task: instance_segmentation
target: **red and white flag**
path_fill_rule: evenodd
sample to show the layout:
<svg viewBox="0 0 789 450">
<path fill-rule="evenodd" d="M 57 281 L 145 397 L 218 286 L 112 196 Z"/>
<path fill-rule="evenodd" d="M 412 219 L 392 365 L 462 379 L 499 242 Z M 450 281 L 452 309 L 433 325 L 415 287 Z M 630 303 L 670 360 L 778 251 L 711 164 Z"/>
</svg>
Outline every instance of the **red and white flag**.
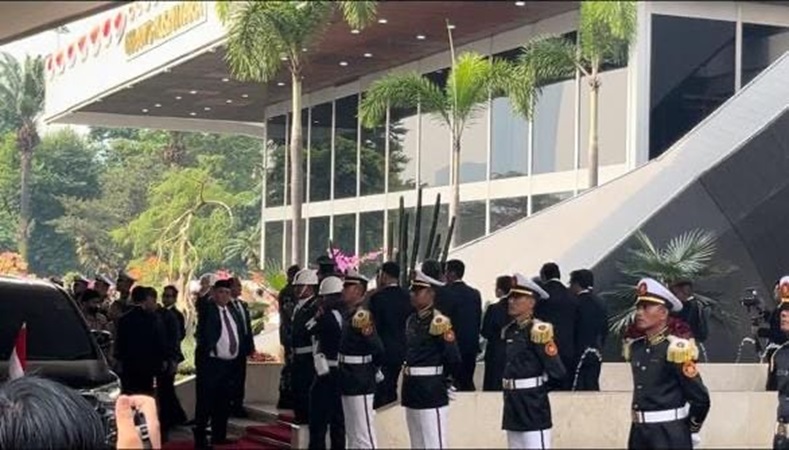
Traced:
<svg viewBox="0 0 789 450">
<path fill-rule="evenodd" d="M 26 364 L 26 336 L 27 332 L 25 323 L 23 323 L 18 333 L 12 353 L 9 362 L 9 379 L 15 379 L 24 376 Z"/>
</svg>

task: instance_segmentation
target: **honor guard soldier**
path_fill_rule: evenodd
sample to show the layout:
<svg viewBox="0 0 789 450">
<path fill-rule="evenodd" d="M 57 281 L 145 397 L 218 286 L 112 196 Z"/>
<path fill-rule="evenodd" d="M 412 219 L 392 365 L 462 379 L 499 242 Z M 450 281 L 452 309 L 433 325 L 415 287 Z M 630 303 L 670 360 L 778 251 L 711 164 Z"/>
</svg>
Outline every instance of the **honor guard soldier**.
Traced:
<svg viewBox="0 0 789 450">
<path fill-rule="evenodd" d="M 632 422 L 628 444 L 628 449 L 663 448 L 688 449 L 700 445 L 699 432 L 710 408 L 709 394 L 696 367 L 698 350 L 685 323 L 668 315 L 672 312 L 678 312 L 683 305 L 665 286 L 653 279 L 645 278 L 638 283 L 637 290 L 635 324 L 625 335 L 635 338 L 626 340 L 624 348 L 625 359 L 630 361 L 633 375 L 634 391 L 632 406 Z"/>
<path fill-rule="evenodd" d="M 314 317 L 317 307 L 317 301 L 315 296 L 318 280 L 316 272 L 310 269 L 301 269 L 294 279 L 293 285 L 297 302 L 293 310 L 291 322 L 290 351 L 292 359 L 291 364 L 291 380 L 293 395 L 293 406 L 295 423 L 301 425 L 308 424 L 309 410 L 309 391 L 315 375 L 311 334 L 306 326 L 307 322 Z"/>
<path fill-rule="evenodd" d="M 345 449 L 345 429 L 341 399 L 340 383 L 338 371 L 338 356 L 343 323 L 343 319 L 341 311 L 344 307 L 341 296 L 344 284 L 338 277 L 329 275 L 321 281 L 318 293 L 319 304 L 314 317 L 307 322 L 306 326 L 312 337 L 313 358 L 316 376 L 310 390 L 309 425 L 309 449 L 326 449 L 326 435 L 328 429 L 332 449 Z"/>
<path fill-rule="evenodd" d="M 450 374 L 454 373 L 460 361 L 460 355 L 450 320 L 434 307 L 436 291 L 443 283 L 417 270 L 411 283 L 411 301 L 416 311 L 410 315 L 406 323 L 406 355 L 402 391 L 402 404 L 406 409 L 406 417 L 410 440 L 411 448 L 443 449 L 447 447 L 447 416 L 449 397 L 449 390 L 452 384 Z"/>
<path fill-rule="evenodd" d="M 770 377 L 775 380 L 778 393 L 777 421 L 773 444 L 773 450 L 789 450 L 789 436 L 787 436 L 787 423 L 789 423 L 789 345 L 788 341 L 780 345 L 771 356 L 769 367 Z M 780 315 L 780 329 L 784 335 L 789 335 L 789 276 L 783 276 L 779 283 L 779 292 L 780 302 L 778 308 Z"/>
<path fill-rule="evenodd" d="M 559 351 L 554 341 L 553 326 L 549 323 L 535 319 L 533 315 L 537 298 L 544 300 L 548 298 L 548 294 L 536 283 L 520 274 L 515 274 L 512 278 L 512 285 L 508 295 L 508 314 L 514 320 L 502 329 L 501 337 L 506 343 L 506 359 L 502 382 L 504 399 L 502 428 L 507 432 L 508 448 L 545 449 L 550 448 L 552 422 L 550 405 L 546 383 L 549 377 L 553 379 L 561 379 L 566 376 L 566 370 L 559 356 Z"/>
<path fill-rule="evenodd" d="M 346 319 L 343 327 L 338 358 L 343 410 L 348 448 L 361 449 L 377 449 L 377 444 L 373 419 L 374 415 L 373 406 L 377 382 L 382 376 L 379 371 L 382 363 L 384 348 L 381 340 L 375 328 L 371 313 L 363 302 L 369 280 L 355 271 L 349 271 L 344 280 L 342 295 L 346 308 Z"/>
</svg>

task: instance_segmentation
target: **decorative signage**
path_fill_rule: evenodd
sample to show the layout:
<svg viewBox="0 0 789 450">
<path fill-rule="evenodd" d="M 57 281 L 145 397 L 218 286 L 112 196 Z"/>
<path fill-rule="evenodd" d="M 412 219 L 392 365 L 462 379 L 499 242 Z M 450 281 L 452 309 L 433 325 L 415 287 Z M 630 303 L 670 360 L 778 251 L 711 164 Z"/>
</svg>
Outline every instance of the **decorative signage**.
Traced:
<svg viewBox="0 0 789 450">
<path fill-rule="evenodd" d="M 152 19 L 127 32 L 124 39 L 124 49 L 127 56 L 131 59 L 159 45 L 202 22 L 207 18 L 205 3 L 192 1 L 190 2 L 183 2 L 161 13 Z"/>
</svg>

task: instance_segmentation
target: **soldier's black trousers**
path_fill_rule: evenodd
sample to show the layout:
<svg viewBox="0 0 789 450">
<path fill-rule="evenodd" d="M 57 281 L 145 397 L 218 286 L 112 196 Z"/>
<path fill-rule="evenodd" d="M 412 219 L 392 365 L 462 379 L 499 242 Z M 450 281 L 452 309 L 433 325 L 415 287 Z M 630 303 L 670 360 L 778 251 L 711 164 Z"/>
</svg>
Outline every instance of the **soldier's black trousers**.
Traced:
<svg viewBox="0 0 789 450">
<path fill-rule="evenodd" d="M 292 364 L 291 381 L 294 416 L 295 423 L 301 425 L 308 424 L 310 411 L 310 389 L 315 377 L 315 371 L 312 360 L 312 355 L 305 356 L 299 355 L 295 357 Z"/>
<path fill-rule="evenodd" d="M 687 420 L 680 420 L 671 422 L 636 424 L 632 423 L 628 443 L 628 450 L 687 450 L 692 448 L 691 434 Z"/>
<path fill-rule="evenodd" d="M 789 450 L 789 438 L 783 435 L 775 434 L 773 442 L 773 450 Z"/>
<path fill-rule="evenodd" d="M 338 372 L 333 368 L 329 374 L 322 376 L 317 376 L 310 391 L 310 405 L 309 428 L 310 435 L 309 444 L 309 449 L 326 449 L 326 434 L 328 429 L 330 435 L 331 449 L 345 449 L 345 428 Z"/>
</svg>

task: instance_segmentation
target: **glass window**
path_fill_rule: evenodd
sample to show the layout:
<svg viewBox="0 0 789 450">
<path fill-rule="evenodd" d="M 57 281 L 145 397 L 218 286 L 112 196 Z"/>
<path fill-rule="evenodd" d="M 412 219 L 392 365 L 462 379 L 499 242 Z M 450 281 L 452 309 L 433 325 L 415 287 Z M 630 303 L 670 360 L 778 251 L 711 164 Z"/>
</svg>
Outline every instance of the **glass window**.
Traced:
<svg viewBox="0 0 789 450">
<path fill-rule="evenodd" d="M 461 140 L 461 155 L 460 178 L 460 183 L 486 181 L 487 161 L 488 135 L 488 107 L 486 103 L 477 113 L 472 116 L 466 124 Z"/>
<path fill-rule="evenodd" d="M 340 250 L 345 254 L 352 255 L 356 254 L 355 243 L 355 239 L 356 219 L 355 214 L 347 214 L 345 215 L 339 215 L 334 217 L 333 244 L 334 248 Z"/>
<path fill-rule="evenodd" d="M 435 114 L 428 114 L 423 112 L 421 121 L 420 148 L 420 185 L 425 187 L 436 186 L 443 186 L 449 184 L 451 138 L 450 130 L 444 121 Z M 443 69 L 424 75 L 443 90 L 445 88 L 449 70 Z"/>
<path fill-rule="evenodd" d="M 342 198 L 355 197 L 357 193 L 357 127 L 358 95 L 352 95 L 336 101 L 335 161 L 335 170 L 334 174 L 335 186 L 334 198 Z"/>
<path fill-rule="evenodd" d="M 734 93 L 735 47 L 735 22 L 659 15 L 652 14 L 652 34 L 650 88 L 650 157 L 657 157 L 727 100 Z"/>
<path fill-rule="evenodd" d="M 396 254 L 400 247 L 399 243 L 400 241 L 400 219 L 399 208 L 390 209 L 388 214 L 390 234 L 393 240 L 393 257 L 396 257 Z M 408 233 L 409 243 L 412 239 L 413 234 L 414 212 L 414 208 L 405 207 L 404 210 L 408 217 L 408 221 L 406 226 Z M 387 235 L 385 239 L 390 239 Z"/>
<path fill-rule="evenodd" d="M 392 109 L 390 113 L 389 146 L 389 192 L 395 192 L 405 190 L 414 189 L 416 184 L 416 166 L 418 118 L 416 108 L 410 109 Z"/>
<path fill-rule="evenodd" d="M 534 125 L 533 160 L 533 173 L 536 174 L 574 170 L 574 131 L 575 127 L 574 112 L 575 81 L 572 79 L 544 86 L 541 94 L 535 106 Z"/>
<path fill-rule="evenodd" d="M 627 97 L 627 68 L 621 68 L 608 71 L 600 74 L 601 83 L 598 95 L 598 154 L 600 166 L 619 164 L 625 163 L 626 157 Z M 579 160 L 581 169 L 588 167 L 589 117 L 589 85 L 583 79 L 581 84 L 580 149 Z"/>
<path fill-rule="evenodd" d="M 509 225 L 514 222 L 528 216 L 528 196 L 521 197 L 491 200 L 490 211 L 490 229 L 491 233 Z"/>
<path fill-rule="evenodd" d="M 423 201 L 421 222 L 420 235 L 420 246 L 418 260 L 422 261 L 425 254 L 433 254 L 437 245 L 440 254 L 447 237 L 449 214 L 449 209 L 448 204 L 440 204 L 436 227 L 436 235 L 432 246 L 433 248 L 428 252 L 427 247 L 435 209 L 435 198 L 430 198 L 424 197 Z"/>
<path fill-rule="evenodd" d="M 492 124 L 491 179 L 497 179 L 528 175 L 529 154 L 528 156 L 529 129 L 527 122 L 523 117 L 513 111 L 508 97 L 497 97 L 492 100 Z"/>
<path fill-rule="evenodd" d="M 303 158 L 302 163 L 303 185 L 303 201 L 307 201 L 307 193 L 306 189 L 307 183 L 307 168 L 308 144 L 309 110 L 303 109 L 301 114 L 302 134 L 302 152 Z M 288 164 L 287 191 L 286 202 L 287 206 L 291 204 L 291 195 L 290 193 L 291 189 L 290 168 Z M 292 120 L 293 115 L 288 113 L 289 120 Z M 289 148 L 286 150 L 288 154 L 288 162 L 290 152 Z M 288 134 L 290 134 L 290 130 L 288 130 Z"/>
<path fill-rule="evenodd" d="M 532 209 L 532 213 L 536 213 L 551 206 L 552 206 L 572 197 L 573 193 L 571 192 L 562 192 L 560 193 L 554 193 L 535 195 L 532 197 L 533 203 Z"/>
<path fill-rule="evenodd" d="M 360 258 L 382 250 L 384 246 L 384 211 L 360 213 L 360 248 L 359 250 Z M 374 276 L 377 267 L 382 261 L 382 256 L 380 255 L 375 258 L 371 258 L 361 263 L 359 269 L 364 275 L 369 277 Z"/>
<path fill-rule="evenodd" d="M 265 222 L 265 259 L 267 268 L 283 268 L 283 224 L 280 220 L 273 222 Z"/>
<path fill-rule="evenodd" d="M 386 142 L 386 132 L 385 125 L 383 124 L 370 129 L 362 127 L 361 138 L 361 151 L 360 156 L 361 162 L 360 185 L 361 195 L 379 194 L 384 193 L 385 184 L 386 156 L 385 148 Z"/>
<path fill-rule="evenodd" d="M 330 219 L 327 215 L 323 217 L 312 217 L 309 221 L 309 249 L 307 261 L 314 263 L 320 255 L 325 255 L 328 248 L 330 232 Z"/>
<path fill-rule="evenodd" d="M 287 168 L 286 160 L 287 148 L 286 144 L 287 126 L 286 120 L 284 115 L 272 118 L 267 121 L 267 158 L 266 207 L 283 206 L 284 200 L 285 172 Z"/>
<path fill-rule="evenodd" d="M 459 225 L 457 246 L 485 235 L 485 224 L 486 210 L 484 201 L 475 201 L 473 202 L 461 202 L 459 210 L 459 218 L 456 227 Z"/>
<path fill-rule="evenodd" d="M 742 85 L 744 86 L 763 70 L 789 49 L 789 28 L 765 25 L 743 23 L 742 31 Z"/>
<path fill-rule="evenodd" d="M 331 145 L 332 103 L 325 103 L 312 108 L 311 120 L 310 171 L 310 201 L 324 201 L 330 199 L 331 177 Z"/>
<path fill-rule="evenodd" d="M 291 249 L 292 242 L 291 237 L 292 235 L 291 220 L 286 220 L 285 235 L 285 264 L 289 265 L 293 259 Z M 300 229 L 301 233 L 301 241 L 303 245 L 305 243 L 304 238 L 306 230 L 305 229 L 306 220 L 301 218 L 302 225 Z"/>
</svg>

